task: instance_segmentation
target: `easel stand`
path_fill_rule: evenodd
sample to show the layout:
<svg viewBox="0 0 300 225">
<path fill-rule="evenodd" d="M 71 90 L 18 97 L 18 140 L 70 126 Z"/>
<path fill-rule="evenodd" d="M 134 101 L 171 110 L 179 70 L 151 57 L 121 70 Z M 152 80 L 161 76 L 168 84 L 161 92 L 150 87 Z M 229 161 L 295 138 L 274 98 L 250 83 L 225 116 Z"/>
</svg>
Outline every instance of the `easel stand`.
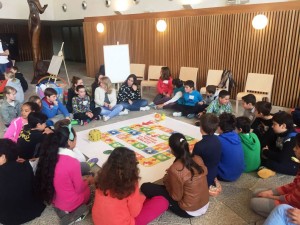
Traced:
<svg viewBox="0 0 300 225">
<path fill-rule="evenodd" d="M 67 69 L 64 57 L 63 50 L 64 42 L 63 42 L 60 50 L 58 54 L 58 56 L 61 56 L 63 61 L 66 73 L 68 82 L 69 87 L 70 86 L 70 82 Z"/>
</svg>

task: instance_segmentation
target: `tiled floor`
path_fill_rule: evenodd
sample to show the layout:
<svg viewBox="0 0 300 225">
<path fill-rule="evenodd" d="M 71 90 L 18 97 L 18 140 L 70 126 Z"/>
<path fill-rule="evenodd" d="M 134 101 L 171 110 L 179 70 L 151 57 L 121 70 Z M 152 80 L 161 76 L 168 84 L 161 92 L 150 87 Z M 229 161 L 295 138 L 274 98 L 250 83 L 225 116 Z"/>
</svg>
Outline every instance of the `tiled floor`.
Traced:
<svg viewBox="0 0 300 225">
<path fill-rule="evenodd" d="M 290 182 L 294 177 L 278 174 L 271 178 L 264 180 L 257 177 L 255 173 L 248 173 L 241 176 L 238 181 L 229 183 L 222 183 L 223 191 L 221 195 L 215 198 L 211 198 L 208 212 L 201 217 L 189 219 L 180 218 L 168 211 L 161 215 L 162 216 L 151 223 L 153 225 L 187 224 L 224 225 L 263 224 L 264 219 L 256 214 L 250 209 L 249 204 L 252 192 L 255 188 L 266 187 L 275 187 Z M 82 77 L 86 86 L 92 83 L 94 79 L 92 78 L 86 77 L 85 64 L 67 62 L 67 67 L 70 78 L 74 75 Z M 40 218 L 30 222 L 27 224 L 36 224 L 40 225 L 45 224 L 59 224 L 59 221 L 51 206 L 48 206 Z M 130 112 L 129 115 L 113 118 L 104 124 L 108 124 L 117 122 L 148 114 L 150 112 Z M 21 72 L 23 72 L 28 81 L 31 81 L 32 67 L 32 62 L 24 62 L 18 64 Z M 94 127 L 100 126 L 105 122 L 101 121 L 96 121 L 85 126 L 75 126 L 76 131 L 79 131 Z M 35 93 L 35 85 L 29 85 L 29 89 L 24 96 L 27 100 L 29 96 Z M 152 92 L 148 91 L 143 96 L 150 101 L 153 99 L 155 91 Z M 77 223 L 80 224 L 93 224 L 90 214 L 84 221 Z M 180 117 L 182 118 L 175 118 L 188 123 L 192 123 L 195 121 Z M 3 137 L 3 125 L 1 122 L 0 127 L 0 137 Z M 62 66 L 61 71 L 62 77 L 65 78 L 65 72 Z M 171 111 L 166 111 L 167 116 L 172 116 Z M 274 111 L 282 108 L 274 107 Z M 152 109 L 150 113 L 155 112 Z M 233 108 L 235 104 L 233 100 Z"/>
</svg>

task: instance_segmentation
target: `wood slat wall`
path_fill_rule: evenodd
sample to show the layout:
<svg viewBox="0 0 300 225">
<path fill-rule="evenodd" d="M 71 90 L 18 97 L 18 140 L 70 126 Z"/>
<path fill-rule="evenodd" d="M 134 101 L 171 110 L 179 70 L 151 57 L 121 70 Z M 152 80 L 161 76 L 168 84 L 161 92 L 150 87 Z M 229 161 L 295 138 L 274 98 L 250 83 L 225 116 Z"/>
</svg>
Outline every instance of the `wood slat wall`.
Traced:
<svg viewBox="0 0 300 225">
<path fill-rule="evenodd" d="M 17 24 L 8 23 L 10 24 L 1 23 L 0 26 L 0 33 L 3 34 L 10 33 L 17 34 L 18 39 L 19 57 L 18 61 L 31 61 L 33 60 L 32 53 L 31 44 L 29 40 L 28 31 L 28 25 L 26 24 Z M 41 55 L 41 56 L 43 60 L 48 60 L 52 59 L 53 51 L 51 29 L 51 27 L 49 26 L 42 26 L 40 37 Z"/>
<path fill-rule="evenodd" d="M 153 16 L 153 19 L 146 13 L 144 20 L 141 15 L 126 16 L 85 18 L 84 31 L 87 71 L 88 76 L 94 76 L 103 62 L 103 45 L 116 44 L 118 40 L 120 44 L 129 44 L 130 50 L 130 59 L 132 63 L 144 63 L 148 65 L 165 65 L 169 66 L 174 77 L 178 77 L 180 66 L 199 67 L 198 82 L 198 87 L 205 86 L 208 69 L 231 69 L 238 85 L 231 93 L 233 100 L 237 93 L 244 90 L 248 72 L 257 73 L 274 74 L 273 92 L 271 101 L 275 105 L 287 107 L 294 107 L 298 102 L 300 83 L 299 78 L 300 74 L 300 4 L 291 3 L 274 3 L 271 8 L 266 4 L 260 8 L 266 8 L 264 13 L 269 19 L 269 25 L 264 30 L 254 30 L 251 23 L 254 16 L 264 11 L 258 11 L 257 5 L 253 6 L 249 5 L 241 7 L 226 7 L 227 12 L 218 9 L 193 10 L 193 16 L 189 10 L 186 17 L 181 10 L 177 17 L 176 12 L 164 13 L 165 18 Z M 167 23 L 167 30 L 163 33 L 156 32 L 156 22 L 160 19 L 165 19 Z M 104 23 L 105 29 L 104 33 L 97 33 L 96 26 L 98 22 Z M 198 11 L 199 15 L 194 14 Z"/>
</svg>

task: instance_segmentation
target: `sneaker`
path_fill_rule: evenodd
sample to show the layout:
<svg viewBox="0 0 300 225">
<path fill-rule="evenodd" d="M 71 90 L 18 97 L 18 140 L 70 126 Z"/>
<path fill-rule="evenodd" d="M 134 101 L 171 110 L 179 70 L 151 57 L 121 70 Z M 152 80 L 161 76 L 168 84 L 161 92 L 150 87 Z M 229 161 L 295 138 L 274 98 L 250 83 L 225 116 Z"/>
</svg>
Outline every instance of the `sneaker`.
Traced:
<svg viewBox="0 0 300 225">
<path fill-rule="evenodd" d="M 257 173 L 259 177 L 265 179 L 276 175 L 276 172 L 273 171 L 267 168 L 263 167 L 261 167 Z"/>
<path fill-rule="evenodd" d="M 58 215 L 61 219 L 60 224 L 62 225 L 66 225 L 73 224 L 77 221 L 81 221 L 82 220 L 87 216 L 89 212 L 89 207 L 88 209 L 87 205 L 81 205 L 81 206 L 74 210 L 73 212 L 65 213 L 65 215 L 61 217 L 60 217 L 59 213 Z M 62 210 L 57 209 L 60 211 Z M 61 215 L 63 215 L 62 213 Z"/>
<path fill-rule="evenodd" d="M 99 161 L 98 158 L 90 158 L 87 162 L 87 163 L 90 167 L 91 168 Z"/>
<path fill-rule="evenodd" d="M 175 117 L 181 117 L 182 115 L 182 113 L 180 112 L 174 112 L 173 115 Z"/>
<path fill-rule="evenodd" d="M 155 106 L 154 102 L 150 102 L 152 103 L 148 104 L 149 107 L 155 107 Z"/>
<path fill-rule="evenodd" d="M 195 126 L 200 126 L 200 121 L 196 121 L 195 124 Z"/>
<path fill-rule="evenodd" d="M 150 107 L 148 106 L 144 106 L 146 107 L 140 107 L 140 111 L 146 111 L 150 110 Z M 155 105 L 155 107 L 156 107 L 156 106 Z"/>
<path fill-rule="evenodd" d="M 103 116 L 103 121 L 105 122 L 109 120 L 111 118 L 108 116 Z"/>
<path fill-rule="evenodd" d="M 127 109 L 125 109 L 119 113 L 119 116 L 123 115 L 127 115 L 129 112 L 129 110 Z"/>
<path fill-rule="evenodd" d="M 80 120 L 80 125 L 83 126 L 84 125 L 84 121 L 82 120 Z"/>
<path fill-rule="evenodd" d="M 80 121 L 75 119 L 72 119 L 71 122 L 72 125 L 76 125 L 80 124 Z"/>
<path fill-rule="evenodd" d="M 191 119 L 195 117 L 195 114 L 188 114 L 187 117 L 189 119 Z"/>
</svg>

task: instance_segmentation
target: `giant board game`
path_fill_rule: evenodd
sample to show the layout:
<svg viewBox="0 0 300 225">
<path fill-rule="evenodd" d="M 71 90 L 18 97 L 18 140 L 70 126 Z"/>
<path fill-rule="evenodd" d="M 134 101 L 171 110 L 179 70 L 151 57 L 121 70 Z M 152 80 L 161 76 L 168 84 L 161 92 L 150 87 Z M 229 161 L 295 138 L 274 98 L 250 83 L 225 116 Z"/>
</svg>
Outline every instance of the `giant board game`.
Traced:
<svg viewBox="0 0 300 225">
<path fill-rule="evenodd" d="M 199 128 L 189 124 L 167 117 L 161 121 L 156 121 L 153 114 L 144 116 L 108 125 L 100 126 L 94 129 L 100 130 L 101 134 L 101 139 L 97 141 L 89 141 L 89 133 L 92 129 L 87 130 L 77 133 L 77 146 L 81 152 L 90 158 L 97 157 L 99 160 L 98 165 L 102 166 L 107 159 L 112 150 L 117 147 L 124 146 L 134 151 L 137 157 L 139 163 L 141 182 L 152 182 L 162 178 L 167 168 L 171 165 L 175 158 L 171 153 L 168 144 L 168 139 L 172 133 L 177 132 L 184 134 L 192 150 L 195 143 L 201 139 Z"/>
</svg>

